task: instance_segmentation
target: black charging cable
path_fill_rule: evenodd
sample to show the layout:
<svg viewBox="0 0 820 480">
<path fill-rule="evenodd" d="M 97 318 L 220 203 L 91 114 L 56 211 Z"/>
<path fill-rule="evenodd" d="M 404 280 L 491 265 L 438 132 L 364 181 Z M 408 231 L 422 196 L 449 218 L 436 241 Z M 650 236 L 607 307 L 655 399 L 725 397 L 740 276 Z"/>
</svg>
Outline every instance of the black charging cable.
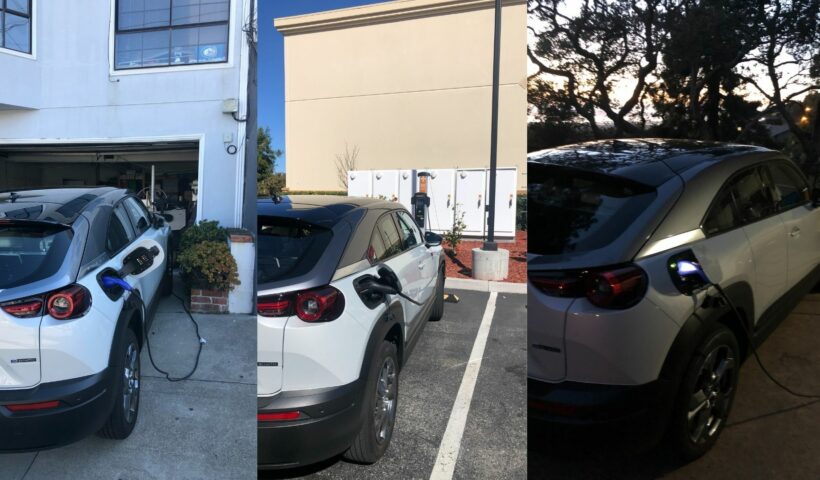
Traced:
<svg viewBox="0 0 820 480">
<path fill-rule="evenodd" d="M 144 329 L 148 322 L 143 321 L 144 335 L 148 352 L 149 359 L 152 366 L 159 372 L 164 375 L 169 382 L 177 382 L 189 379 L 197 370 L 202 350 L 206 340 L 201 337 L 198 324 L 185 304 L 185 300 L 180 297 L 172 291 L 172 295 L 178 299 L 181 303 L 183 308 L 194 326 L 198 340 L 198 349 L 194 365 L 191 371 L 183 377 L 171 377 L 170 373 L 158 367 L 153 358 L 150 343 L 150 332 Z M 147 318 L 146 308 L 141 296 L 133 292 L 132 295 L 136 297 L 141 307 L 143 319 Z"/>
<path fill-rule="evenodd" d="M 820 395 L 800 393 L 793 390 L 776 379 L 767 369 L 758 354 L 756 345 L 752 334 L 739 311 L 729 297 L 719 285 L 715 283 L 709 282 L 718 292 L 727 303 L 737 317 L 748 338 L 751 349 L 757 363 L 766 376 L 776 385 L 788 393 L 796 397 L 814 399 L 820 399 Z"/>
</svg>

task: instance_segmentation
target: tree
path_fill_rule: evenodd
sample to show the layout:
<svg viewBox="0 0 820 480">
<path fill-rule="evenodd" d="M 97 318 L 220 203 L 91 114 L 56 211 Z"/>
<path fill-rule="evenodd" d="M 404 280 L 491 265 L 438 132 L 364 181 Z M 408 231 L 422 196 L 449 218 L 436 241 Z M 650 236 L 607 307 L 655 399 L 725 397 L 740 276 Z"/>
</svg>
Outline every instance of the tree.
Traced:
<svg viewBox="0 0 820 480">
<path fill-rule="evenodd" d="M 285 175 L 280 173 L 275 173 L 276 159 L 282 155 L 282 151 L 273 149 L 271 145 L 271 138 L 269 128 L 258 128 L 257 143 L 257 196 L 267 196 L 280 193 L 285 188 Z"/>
<path fill-rule="evenodd" d="M 785 123 L 802 151 L 802 161 L 808 169 L 818 164 L 818 139 L 814 131 L 801 124 L 799 118 L 794 118 L 788 106 L 799 96 L 815 91 L 820 91 L 820 4 L 815 0 L 755 0 L 749 3 L 754 6 L 755 20 L 760 26 L 761 37 L 758 46 L 744 60 L 740 75 L 768 102 L 762 113 L 777 112 Z"/>
<path fill-rule="evenodd" d="M 613 124 L 616 135 L 640 135 L 645 129 L 645 99 L 651 74 L 656 70 L 664 36 L 659 27 L 667 13 L 669 0 L 583 0 L 576 15 L 571 13 L 563 0 L 529 0 L 528 12 L 535 20 L 528 27 L 536 38 L 534 45 L 528 47 L 528 56 L 538 71 L 533 88 L 542 95 L 541 109 L 546 106 L 559 111 L 571 110 L 577 118 L 586 122 L 595 138 L 600 138 L 604 135 L 597 116 L 602 113 Z M 617 82 L 625 82 L 629 95 L 621 102 L 612 94 Z"/>
<path fill-rule="evenodd" d="M 356 169 L 359 152 L 358 146 L 354 145 L 352 149 L 346 143 L 344 152 L 335 156 L 338 182 L 340 186 L 347 190 L 348 188 L 348 172 Z"/>
</svg>

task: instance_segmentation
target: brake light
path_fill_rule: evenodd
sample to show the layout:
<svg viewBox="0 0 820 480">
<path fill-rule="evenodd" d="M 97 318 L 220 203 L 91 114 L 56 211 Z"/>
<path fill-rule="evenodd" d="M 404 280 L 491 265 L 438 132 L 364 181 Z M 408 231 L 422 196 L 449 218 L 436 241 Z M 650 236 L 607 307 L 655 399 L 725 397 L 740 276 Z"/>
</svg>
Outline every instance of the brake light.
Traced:
<svg viewBox="0 0 820 480">
<path fill-rule="evenodd" d="M 75 284 L 54 293 L 49 296 L 47 307 L 49 315 L 58 320 L 64 320 L 82 317 L 88 310 L 91 304 L 91 294 L 85 287 Z"/>
<path fill-rule="evenodd" d="M 18 318 L 28 318 L 42 316 L 43 298 L 27 298 L 29 299 L 17 300 L 0 304 L 0 306 L 5 312 Z"/>
<path fill-rule="evenodd" d="M 645 294 L 647 282 L 646 275 L 640 267 L 632 265 L 617 267 L 612 267 L 601 269 L 536 273 L 530 274 L 530 282 L 541 291 L 549 296 L 578 298 L 585 297 L 593 304 L 601 308 L 618 309 L 629 308 L 638 302 Z"/>
<path fill-rule="evenodd" d="M 56 408 L 60 406 L 60 402 L 55 400 L 55 401 L 42 402 L 36 403 L 25 404 L 5 405 L 5 408 L 13 412 L 35 411 L 51 409 Z"/>
<path fill-rule="evenodd" d="M 288 316 L 295 315 L 304 322 L 324 322 L 336 319 L 344 309 L 344 295 L 338 290 L 330 285 L 296 292 L 258 297 L 257 310 L 259 315 L 269 317 Z"/>
<path fill-rule="evenodd" d="M 301 415 L 299 411 L 289 411 L 285 412 L 280 412 L 258 413 L 257 416 L 257 420 L 262 422 L 271 421 L 275 421 L 294 420 L 300 418 Z"/>
</svg>

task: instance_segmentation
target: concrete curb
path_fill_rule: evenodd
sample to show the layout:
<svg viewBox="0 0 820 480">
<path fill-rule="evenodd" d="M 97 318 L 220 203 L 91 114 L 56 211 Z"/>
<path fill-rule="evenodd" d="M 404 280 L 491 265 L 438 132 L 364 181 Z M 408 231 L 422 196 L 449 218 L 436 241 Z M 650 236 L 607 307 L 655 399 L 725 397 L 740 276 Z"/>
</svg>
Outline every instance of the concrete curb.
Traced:
<svg viewBox="0 0 820 480">
<path fill-rule="evenodd" d="M 445 289 L 455 289 L 488 292 L 508 293 L 513 294 L 527 294 L 527 288 L 526 283 L 514 283 L 493 281 L 457 278 L 445 278 Z"/>
</svg>

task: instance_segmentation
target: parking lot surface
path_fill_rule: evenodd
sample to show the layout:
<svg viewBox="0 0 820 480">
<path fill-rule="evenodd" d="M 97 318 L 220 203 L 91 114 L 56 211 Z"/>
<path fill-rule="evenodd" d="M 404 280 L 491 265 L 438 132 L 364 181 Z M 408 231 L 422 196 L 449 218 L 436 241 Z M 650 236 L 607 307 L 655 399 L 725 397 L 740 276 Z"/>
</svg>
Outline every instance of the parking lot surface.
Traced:
<svg viewBox="0 0 820 480">
<path fill-rule="evenodd" d="M 131 436 L 122 442 L 92 436 L 69 446 L 35 453 L 0 455 L 0 480 L 28 480 L 73 478 L 86 480 L 198 479 L 206 478 L 237 479 L 253 478 L 256 472 L 255 422 L 256 320 L 253 315 L 194 315 L 200 326 L 200 334 L 208 341 L 203 349 L 198 369 L 191 380 L 172 383 L 151 367 L 146 348 L 141 355 L 142 375 L 139 420 Z M 197 344 L 193 326 L 175 296 L 163 299 L 152 327 L 151 341 L 155 362 L 176 377 L 186 374 L 193 365 Z"/>
<path fill-rule="evenodd" d="M 694 462 L 682 465 L 659 448 L 640 454 L 621 453 L 616 445 L 599 445 L 594 438 L 567 443 L 559 439 L 544 438 L 539 431 L 531 426 L 528 446 L 529 478 L 613 479 L 618 478 L 641 479 L 660 478 L 683 479 L 742 478 L 746 480 L 778 478 L 819 478 L 820 463 L 820 401 L 791 396 L 772 383 L 764 374 L 754 359 L 750 357 L 742 367 L 735 403 L 726 427 L 713 450 Z M 820 288 L 816 288 L 792 312 L 758 350 L 764 365 L 775 378 L 800 393 L 820 394 Z"/>
<path fill-rule="evenodd" d="M 458 303 L 446 303 L 444 317 L 438 322 L 429 322 L 400 377 L 399 403 L 395 431 L 388 451 L 380 461 L 370 466 L 357 465 L 335 458 L 321 464 L 299 470 L 262 472 L 259 478 L 295 478 L 305 476 L 312 478 L 355 479 L 385 478 L 422 479 L 430 478 L 469 361 L 490 296 L 496 295 L 495 308 L 469 407 L 465 429 L 457 443 L 458 453 L 452 479 L 518 479 L 526 477 L 526 295 L 447 290 L 461 298 Z"/>
</svg>

